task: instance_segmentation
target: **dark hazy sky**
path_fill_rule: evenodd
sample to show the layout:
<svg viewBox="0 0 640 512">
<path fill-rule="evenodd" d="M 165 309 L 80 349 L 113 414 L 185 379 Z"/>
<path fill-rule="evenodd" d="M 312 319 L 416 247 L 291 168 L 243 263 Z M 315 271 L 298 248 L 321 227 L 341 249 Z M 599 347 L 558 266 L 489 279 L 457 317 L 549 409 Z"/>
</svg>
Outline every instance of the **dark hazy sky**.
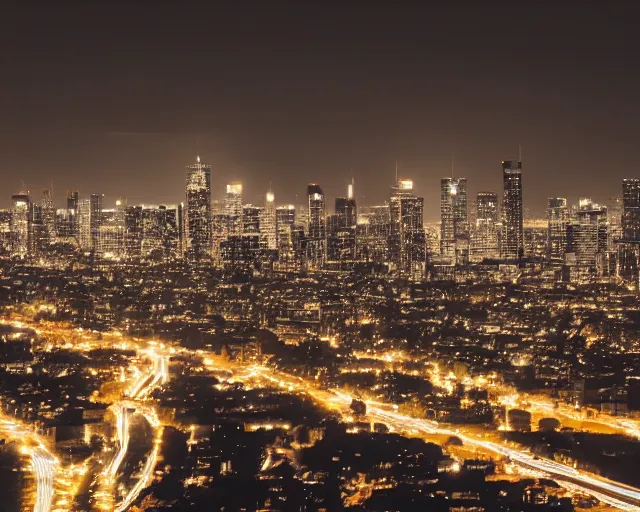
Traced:
<svg viewBox="0 0 640 512">
<path fill-rule="evenodd" d="M 213 196 L 219 196 L 231 178 L 244 181 L 247 201 L 253 201 L 272 184 L 278 202 L 294 202 L 297 193 L 301 198 L 309 181 L 317 181 L 330 199 L 344 192 L 353 170 L 358 197 L 371 204 L 386 199 L 397 159 L 401 174 L 413 178 L 426 203 L 426 219 L 437 219 L 439 178 L 451 173 L 451 153 L 456 152 L 456 174 L 468 177 L 470 190 L 501 190 L 501 159 L 517 158 L 519 143 L 523 150 L 525 207 L 542 214 L 547 197 L 590 195 L 601 200 L 618 193 L 623 176 L 640 176 L 637 159 L 640 121 L 639 37 L 633 2 L 480 2 L 284 1 L 158 2 L 113 1 L 31 3 L 31 8 L 3 5 L 0 14 L 0 206 L 25 184 L 36 196 L 52 179 L 59 205 L 67 188 L 77 188 L 83 193 L 104 192 L 107 206 L 120 195 L 132 202 L 178 202 L 183 198 L 184 166 L 194 160 L 197 150 L 212 167 Z"/>
</svg>

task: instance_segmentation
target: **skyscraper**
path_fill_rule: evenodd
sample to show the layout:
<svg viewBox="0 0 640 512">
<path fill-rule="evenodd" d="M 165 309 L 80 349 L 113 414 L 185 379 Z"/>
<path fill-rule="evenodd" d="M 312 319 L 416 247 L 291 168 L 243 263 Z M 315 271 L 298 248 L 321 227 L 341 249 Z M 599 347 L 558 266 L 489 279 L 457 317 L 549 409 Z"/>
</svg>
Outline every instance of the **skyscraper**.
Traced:
<svg viewBox="0 0 640 512">
<path fill-rule="evenodd" d="M 424 276 L 426 260 L 426 245 L 423 218 L 424 198 L 413 196 L 413 180 L 402 178 L 396 185 L 391 187 L 391 194 L 389 208 L 389 241 L 388 245 L 389 259 L 397 272 L 413 279 L 418 279 Z"/>
<path fill-rule="evenodd" d="M 640 242 L 640 179 L 634 178 L 625 178 L 622 183 L 623 200 L 622 221 L 622 237 L 625 242 Z"/>
<path fill-rule="evenodd" d="M 26 191 L 12 196 L 11 225 L 12 247 L 12 255 L 23 259 L 29 255 L 30 241 L 30 224 L 31 206 L 29 194 Z"/>
<path fill-rule="evenodd" d="M 78 199 L 77 204 L 77 213 L 76 217 L 79 247 L 86 251 L 92 249 L 91 222 L 91 203 L 90 199 Z"/>
<path fill-rule="evenodd" d="M 210 257 L 212 240 L 211 231 L 211 167 L 202 163 L 198 155 L 196 163 L 186 166 L 186 219 L 185 228 L 188 254 L 191 259 L 198 260 Z"/>
<path fill-rule="evenodd" d="M 576 282 L 583 282 L 593 277 L 602 275 L 604 270 L 604 259 L 608 246 L 608 229 L 607 208 L 594 203 L 588 198 L 581 198 L 573 219 L 568 223 L 567 232 L 567 253 L 565 257 L 565 263 L 570 272 L 570 280 Z"/>
<path fill-rule="evenodd" d="M 43 192 L 41 203 L 41 215 L 42 217 L 44 245 L 48 245 L 56 241 L 56 214 L 54 202 L 51 190 L 46 188 Z"/>
<path fill-rule="evenodd" d="M 327 256 L 329 260 L 344 262 L 354 260 L 356 256 L 356 237 L 357 209 L 356 202 L 353 191 L 353 184 L 348 184 L 347 197 L 337 197 L 335 200 L 335 214 L 327 217 Z"/>
<path fill-rule="evenodd" d="M 290 262 L 296 257 L 295 250 L 296 233 L 295 229 L 296 221 L 296 211 L 294 205 L 276 206 L 276 221 L 278 257 L 280 261 Z"/>
<path fill-rule="evenodd" d="M 472 254 L 474 260 L 479 261 L 485 258 L 495 258 L 499 256 L 498 237 L 498 226 L 499 218 L 497 193 L 491 192 L 478 192 L 476 202 L 476 215 L 475 228 L 473 233 Z"/>
<path fill-rule="evenodd" d="M 446 177 L 441 179 L 441 254 L 445 260 L 451 263 L 465 263 L 468 257 L 469 233 L 467 199 L 467 178 Z"/>
<path fill-rule="evenodd" d="M 277 223 L 276 214 L 275 197 L 272 192 L 267 192 L 265 199 L 265 205 L 262 211 L 262 217 L 260 220 L 260 230 L 261 248 L 274 252 L 277 248 Z"/>
<path fill-rule="evenodd" d="M 565 198 L 549 198 L 547 209 L 548 228 L 547 239 L 547 256 L 550 261 L 562 261 L 565 252 L 567 248 L 567 227 L 569 219 L 567 206 L 567 202 Z"/>
<path fill-rule="evenodd" d="M 90 197 L 90 222 L 91 244 L 91 248 L 97 251 L 99 243 L 99 233 L 102 222 L 103 194 L 92 194 Z"/>
<path fill-rule="evenodd" d="M 242 194 L 243 190 L 242 184 L 238 182 L 234 182 L 226 186 L 225 207 L 225 214 L 227 215 L 229 226 L 229 234 L 236 235 L 243 233 L 243 223 L 242 219 L 243 211 L 243 198 Z"/>
<path fill-rule="evenodd" d="M 308 221 L 307 246 L 309 262 L 313 268 L 322 266 L 326 256 L 325 206 L 325 197 L 322 188 L 316 184 L 309 184 L 307 188 L 308 204 Z"/>
<path fill-rule="evenodd" d="M 503 224 L 504 234 L 502 238 L 502 243 L 501 252 L 503 257 L 508 258 L 518 258 L 524 255 L 523 215 L 522 176 L 522 161 L 502 161 L 503 173 L 504 192 L 503 201 Z"/>
</svg>

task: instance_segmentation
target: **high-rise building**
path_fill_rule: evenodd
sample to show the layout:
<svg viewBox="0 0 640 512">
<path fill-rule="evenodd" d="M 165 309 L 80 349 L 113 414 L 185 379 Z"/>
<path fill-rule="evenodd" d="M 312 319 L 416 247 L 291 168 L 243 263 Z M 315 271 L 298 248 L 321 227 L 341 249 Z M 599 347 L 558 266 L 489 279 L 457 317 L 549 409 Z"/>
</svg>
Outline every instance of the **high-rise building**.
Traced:
<svg viewBox="0 0 640 512">
<path fill-rule="evenodd" d="M 309 262 L 312 267 L 321 267 L 326 257 L 326 241 L 325 218 L 326 214 L 325 207 L 325 196 L 320 186 L 316 184 L 309 184 L 307 188 L 308 204 L 308 221 L 307 244 L 308 258 Z"/>
<path fill-rule="evenodd" d="M 0 210 L 0 253 L 4 256 L 12 254 L 12 214 L 11 210 Z"/>
<path fill-rule="evenodd" d="M 577 209 L 572 220 L 567 225 L 567 250 L 565 256 L 565 266 L 570 272 L 570 280 L 580 282 L 603 275 L 605 268 L 605 259 L 608 248 L 608 229 L 607 208 L 594 203 L 589 198 L 581 198 Z"/>
<path fill-rule="evenodd" d="M 127 258 L 135 260 L 141 258 L 142 254 L 143 226 L 143 207 L 140 206 L 129 205 L 125 207 L 125 232 L 124 236 L 125 242 L 125 253 Z"/>
<path fill-rule="evenodd" d="M 228 219 L 229 227 L 229 234 L 241 234 L 243 231 L 243 222 L 242 218 L 243 212 L 243 189 L 242 184 L 238 182 L 227 184 L 224 209 Z"/>
<path fill-rule="evenodd" d="M 71 209 L 76 210 L 78 206 L 79 195 L 78 191 L 71 191 L 68 193 L 67 200 L 67 209 Z"/>
<path fill-rule="evenodd" d="M 266 250 L 271 251 L 275 251 L 277 248 L 277 219 L 275 201 L 275 195 L 271 192 L 267 192 L 265 199 L 265 205 L 262 211 L 262 217 L 260 220 L 260 233 L 261 247 Z"/>
<path fill-rule="evenodd" d="M 492 192 L 478 192 L 476 202 L 476 218 L 472 241 L 472 256 L 475 261 L 480 261 L 486 258 L 495 258 L 499 256 L 498 237 L 498 227 L 499 219 L 498 198 L 496 193 Z"/>
<path fill-rule="evenodd" d="M 391 194 L 389 208 L 389 240 L 388 244 L 389 260 L 397 272 L 413 279 L 420 279 L 424 276 L 426 261 L 426 244 L 423 218 L 424 198 L 413 196 L 413 181 L 408 179 L 400 179 L 396 185 L 391 187 Z"/>
<path fill-rule="evenodd" d="M 296 210 L 294 205 L 276 206 L 276 217 L 277 245 L 278 257 L 280 261 L 290 262 L 296 259 L 296 253 L 294 245 L 296 238 L 295 228 L 296 222 Z"/>
<path fill-rule="evenodd" d="M 389 255 L 388 244 L 389 240 L 390 218 L 390 212 L 388 203 L 383 205 L 369 206 L 361 206 L 358 216 L 358 222 L 356 228 L 357 248 L 356 259 L 364 261 L 378 263 L 386 263 Z"/>
<path fill-rule="evenodd" d="M 98 249 L 100 227 L 102 223 L 103 194 L 92 194 L 90 197 L 90 223 L 91 243 L 91 247 L 94 251 Z"/>
<path fill-rule="evenodd" d="M 41 212 L 43 228 L 44 245 L 48 245 L 56 241 L 56 212 L 53 197 L 50 189 L 44 189 L 41 202 Z"/>
<path fill-rule="evenodd" d="M 101 219 L 98 228 L 98 242 L 95 251 L 96 255 L 100 258 L 115 260 L 123 258 L 126 253 L 126 245 L 125 208 L 121 200 L 117 200 L 115 208 L 101 210 Z"/>
<path fill-rule="evenodd" d="M 78 242 L 81 249 L 87 251 L 92 249 L 91 213 L 91 203 L 90 199 L 78 199 L 77 204 L 77 213 L 76 217 L 78 236 Z"/>
<path fill-rule="evenodd" d="M 185 228 L 186 248 L 190 258 L 196 260 L 210 257 L 212 240 L 211 225 L 211 166 L 201 163 L 199 155 L 195 164 L 187 165 L 186 170 L 186 217 Z"/>
<path fill-rule="evenodd" d="M 441 215 L 441 254 L 444 260 L 453 263 L 464 263 L 468 260 L 469 238 L 468 210 L 467 205 L 467 178 L 446 177 L 441 179 L 441 199 L 440 203 Z"/>
<path fill-rule="evenodd" d="M 523 215 L 522 174 L 522 161 L 502 161 L 504 190 L 503 201 L 503 227 L 504 233 L 502 239 L 501 253 L 504 258 L 521 258 L 524 254 Z"/>
<path fill-rule="evenodd" d="M 11 224 L 12 246 L 12 255 L 23 259 L 29 255 L 31 226 L 31 204 L 28 192 L 22 192 L 12 196 Z"/>
<path fill-rule="evenodd" d="M 347 197 L 338 197 L 335 201 L 335 214 L 327 217 L 327 256 L 329 260 L 345 262 L 350 260 L 353 261 L 356 257 L 356 240 L 357 208 L 356 201 L 354 197 L 353 183 L 348 185 Z"/>
<path fill-rule="evenodd" d="M 623 196 L 622 199 L 622 237 L 625 242 L 640 242 L 640 179 L 634 178 L 627 178 L 623 180 L 622 187 Z"/>
<path fill-rule="evenodd" d="M 567 206 L 567 200 L 564 198 L 549 198 L 547 208 L 548 231 L 547 232 L 547 256 L 550 261 L 562 261 L 565 252 L 567 248 L 567 227 L 569 220 L 569 216 Z"/>
<path fill-rule="evenodd" d="M 157 261 L 159 260 L 164 261 L 176 257 L 179 253 L 179 205 L 162 205 L 158 206 L 144 205 L 142 208 L 142 238 L 141 253 L 143 258 Z"/>
</svg>

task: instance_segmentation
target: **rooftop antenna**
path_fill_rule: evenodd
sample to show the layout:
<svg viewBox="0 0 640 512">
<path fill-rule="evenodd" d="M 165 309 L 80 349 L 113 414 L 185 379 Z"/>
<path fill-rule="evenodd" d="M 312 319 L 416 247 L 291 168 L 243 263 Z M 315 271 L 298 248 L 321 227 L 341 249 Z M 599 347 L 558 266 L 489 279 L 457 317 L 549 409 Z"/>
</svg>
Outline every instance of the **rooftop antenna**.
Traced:
<svg viewBox="0 0 640 512">
<path fill-rule="evenodd" d="M 522 163 L 522 149 L 520 143 L 519 146 L 519 162 Z"/>
<path fill-rule="evenodd" d="M 454 174 L 455 156 L 455 152 L 452 152 L 451 169 L 451 176 L 453 179 L 455 174 Z"/>
<path fill-rule="evenodd" d="M 397 185 L 398 179 L 398 163 L 396 158 L 395 165 L 395 181 Z"/>
</svg>

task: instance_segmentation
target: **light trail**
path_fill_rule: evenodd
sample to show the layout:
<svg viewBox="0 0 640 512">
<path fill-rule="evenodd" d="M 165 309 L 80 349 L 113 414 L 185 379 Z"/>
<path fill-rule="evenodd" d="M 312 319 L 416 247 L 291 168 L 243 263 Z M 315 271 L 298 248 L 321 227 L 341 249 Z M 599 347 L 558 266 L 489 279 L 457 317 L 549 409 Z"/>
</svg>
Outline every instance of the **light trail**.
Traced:
<svg viewBox="0 0 640 512">
<path fill-rule="evenodd" d="M 36 486 L 36 496 L 34 512 L 50 512 L 54 494 L 55 474 L 58 465 L 58 461 L 54 455 L 47 449 L 42 439 L 26 425 L 10 417 L 0 416 L 0 431 L 5 432 L 13 438 L 18 439 L 24 443 L 21 449 L 21 454 L 30 456 L 31 466 L 35 476 Z"/>
<path fill-rule="evenodd" d="M 54 493 L 54 475 L 57 461 L 46 449 L 40 448 L 31 449 L 31 462 L 36 478 L 37 492 L 34 512 L 50 512 Z"/>
<path fill-rule="evenodd" d="M 412 417 L 391 410 L 391 405 L 373 401 L 367 401 L 367 416 L 390 426 L 399 432 L 412 431 L 427 434 L 435 434 L 459 437 L 464 443 L 500 455 L 529 470 L 535 470 L 547 477 L 557 480 L 563 486 L 568 482 L 567 486 L 597 497 L 600 501 L 625 511 L 640 511 L 640 490 L 620 483 L 593 476 L 587 473 L 554 461 L 535 457 L 529 453 L 494 442 L 484 440 L 442 427 L 435 421 Z M 351 404 L 353 397 L 346 393 L 335 390 L 328 391 L 316 389 L 309 381 L 304 381 L 301 377 L 289 375 L 282 372 L 270 372 L 266 367 L 252 366 L 247 374 L 239 373 L 237 378 L 251 379 L 259 376 L 284 388 L 306 393 L 328 408 L 347 407 Z"/>
<path fill-rule="evenodd" d="M 130 439 L 130 416 L 133 411 L 129 408 L 119 404 L 113 408 L 116 415 L 116 420 L 117 436 L 119 447 L 118 451 L 105 472 L 105 475 L 111 479 L 114 479 L 127 453 Z"/>
</svg>

